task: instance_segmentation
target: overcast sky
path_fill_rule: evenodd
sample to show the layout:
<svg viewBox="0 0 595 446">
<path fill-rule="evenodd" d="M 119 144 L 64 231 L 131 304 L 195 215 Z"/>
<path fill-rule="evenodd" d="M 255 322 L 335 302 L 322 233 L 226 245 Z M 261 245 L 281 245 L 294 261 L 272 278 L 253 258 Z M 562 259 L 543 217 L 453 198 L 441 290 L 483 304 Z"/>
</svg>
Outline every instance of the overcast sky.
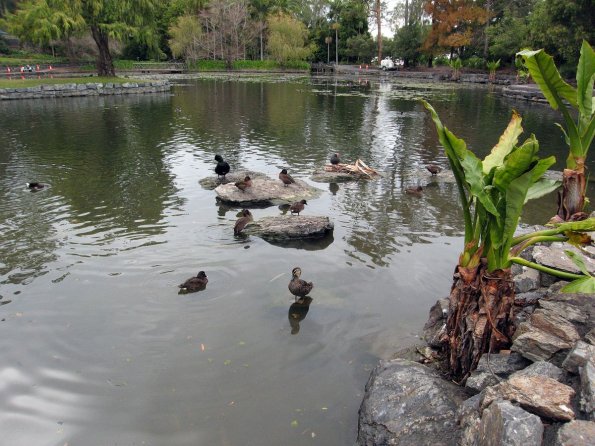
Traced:
<svg viewBox="0 0 595 446">
<path fill-rule="evenodd" d="M 382 24 L 382 32 L 383 36 L 388 37 L 393 37 L 393 29 L 391 29 L 388 23 L 385 20 Z M 393 10 L 397 4 L 403 0 L 384 0 L 387 5 L 387 12 Z M 369 24 L 369 28 L 370 32 L 375 39 L 377 33 L 375 19 L 371 19 Z"/>
</svg>

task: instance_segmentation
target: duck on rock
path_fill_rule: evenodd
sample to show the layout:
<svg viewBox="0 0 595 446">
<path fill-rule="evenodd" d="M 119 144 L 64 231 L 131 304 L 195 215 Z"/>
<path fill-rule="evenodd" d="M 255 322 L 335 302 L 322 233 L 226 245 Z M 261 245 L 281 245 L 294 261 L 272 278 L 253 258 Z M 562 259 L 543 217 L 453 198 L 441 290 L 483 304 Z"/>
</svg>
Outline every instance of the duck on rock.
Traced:
<svg viewBox="0 0 595 446">
<path fill-rule="evenodd" d="M 442 169 L 441 167 L 435 164 L 428 164 L 430 165 L 426 165 L 426 169 L 433 175 L 437 175 Z"/>
<path fill-rule="evenodd" d="M 304 199 L 300 200 L 302 201 L 294 202 L 290 207 L 290 211 L 292 215 L 297 213 L 299 217 L 300 212 L 304 210 L 304 208 L 307 203 L 308 202 Z"/>
<path fill-rule="evenodd" d="M 230 167 L 228 163 L 219 155 L 218 154 L 214 157 L 217 162 L 215 169 L 216 174 L 218 175 L 218 180 L 222 175 L 224 179 L 225 179 L 226 174 L 230 172 Z"/>
<path fill-rule="evenodd" d="M 248 209 L 244 209 L 243 211 L 242 209 L 242 217 L 239 218 L 236 222 L 234 228 L 234 235 L 239 235 L 249 223 L 253 221 L 253 217 L 251 213 Z"/>
<path fill-rule="evenodd" d="M 252 182 L 251 177 L 247 176 L 243 179 L 245 180 L 239 181 L 234 183 L 237 188 L 244 192 L 249 188 L 252 187 Z"/>
<path fill-rule="evenodd" d="M 300 267 L 295 267 L 292 271 L 292 278 L 288 285 L 289 291 L 296 297 L 305 297 L 310 293 L 313 288 L 313 282 L 307 282 L 300 278 L 302 271 Z"/>
<path fill-rule="evenodd" d="M 295 183 L 295 181 L 288 173 L 286 169 L 282 169 L 282 170 L 279 174 L 279 179 L 284 183 L 285 187 L 293 183 Z"/>
<path fill-rule="evenodd" d="M 192 277 L 185 281 L 183 284 L 179 285 L 180 292 L 193 292 L 203 290 L 206 286 L 208 282 L 208 277 L 204 271 L 199 271 L 196 277 Z"/>
<path fill-rule="evenodd" d="M 330 158 L 330 163 L 335 166 L 341 163 L 341 161 L 338 153 L 334 153 Z"/>
</svg>

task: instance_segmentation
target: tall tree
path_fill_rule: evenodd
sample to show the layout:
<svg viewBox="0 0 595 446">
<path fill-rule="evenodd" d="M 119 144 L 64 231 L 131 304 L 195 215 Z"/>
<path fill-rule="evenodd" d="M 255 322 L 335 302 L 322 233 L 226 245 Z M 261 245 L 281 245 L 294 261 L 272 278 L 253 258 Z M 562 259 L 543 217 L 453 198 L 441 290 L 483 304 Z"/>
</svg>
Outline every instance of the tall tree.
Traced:
<svg viewBox="0 0 595 446">
<path fill-rule="evenodd" d="M 269 16 L 267 21 L 269 30 L 268 43 L 268 51 L 275 60 L 281 64 L 292 61 L 306 60 L 312 52 L 312 48 L 308 44 L 308 31 L 303 23 L 286 14 L 278 13 Z"/>
</svg>

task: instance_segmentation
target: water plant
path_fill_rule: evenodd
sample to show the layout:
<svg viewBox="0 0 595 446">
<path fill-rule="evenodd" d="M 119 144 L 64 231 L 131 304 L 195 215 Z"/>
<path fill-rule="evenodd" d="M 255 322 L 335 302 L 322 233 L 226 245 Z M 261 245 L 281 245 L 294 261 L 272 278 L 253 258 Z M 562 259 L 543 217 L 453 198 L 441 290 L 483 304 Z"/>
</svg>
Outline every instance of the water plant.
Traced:
<svg viewBox="0 0 595 446">
<path fill-rule="evenodd" d="M 496 75 L 496 70 L 499 68 L 500 64 L 500 59 L 496 60 L 498 61 L 488 61 L 486 64 L 487 69 L 488 67 L 489 73 L 489 81 L 491 82 L 495 81 Z"/>
<path fill-rule="evenodd" d="M 561 111 L 564 121 L 564 126 L 558 124 L 564 134 L 565 140 L 569 148 L 569 154 L 566 161 L 566 168 L 563 172 L 563 187 L 559 194 L 558 201 L 558 209 L 556 219 L 560 221 L 576 220 L 586 218 L 587 214 L 583 212 L 586 201 L 586 186 L 585 165 L 587 154 L 595 134 L 595 107 L 593 97 L 593 88 L 595 76 L 595 54 L 588 42 L 583 41 L 581 48 L 576 77 L 577 84 L 576 88 L 563 80 L 551 56 L 542 49 L 534 51 L 530 50 L 523 50 L 516 54 L 523 59 L 525 66 L 553 109 Z M 570 108 L 574 108 L 578 113 L 575 121 L 571 112 Z"/>
<path fill-rule="evenodd" d="M 540 197 L 555 190 L 560 183 L 543 177 L 548 168 L 555 163 L 555 157 L 539 158 L 537 154 L 539 145 L 533 134 L 522 145 L 517 145 L 522 129 L 520 116 L 514 112 L 507 128 L 489 154 L 482 160 L 466 147 L 466 143 L 444 127 L 433 107 L 425 101 L 421 101 L 431 115 L 456 180 L 465 222 L 464 248 L 459 258 L 450 295 L 449 313 L 446 326 L 445 349 L 451 375 L 457 382 L 463 382 L 475 368 L 483 353 L 509 347 L 514 329 L 512 318 L 514 299 L 514 286 L 510 265 L 517 263 L 537 269 L 570 281 L 565 290 L 577 292 L 595 292 L 595 280 L 582 264 L 580 275 L 543 266 L 521 258 L 521 252 L 536 243 L 556 241 L 578 243 L 590 243 L 590 237 L 576 237 L 576 232 L 595 230 L 595 218 L 577 222 L 560 223 L 550 229 L 520 236 L 515 234 L 524 204 L 529 200 Z"/>
<path fill-rule="evenodd" d="M 448 62 L 449 65 L 452 69 L 451 79 L 457 81 L 459 80 L 460 76 L 460 69 L 462 68 L 463 64 L 460 58 L 456 58 L 451 60 Z"/>
</svg>

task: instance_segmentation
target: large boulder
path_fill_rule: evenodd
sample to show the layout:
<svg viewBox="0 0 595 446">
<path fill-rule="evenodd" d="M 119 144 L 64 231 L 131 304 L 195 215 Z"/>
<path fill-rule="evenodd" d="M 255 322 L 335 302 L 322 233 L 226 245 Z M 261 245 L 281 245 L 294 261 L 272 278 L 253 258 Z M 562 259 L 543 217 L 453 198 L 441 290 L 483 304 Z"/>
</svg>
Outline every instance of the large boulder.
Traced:
<svg viewBox="0 0 595 446">
<path fill-rule="evenodd" d="M 591 421 L 575 420 L 568 423 L 566 423 L 558 430 L 555 442 L 555 446 L 592 446 L 595 438 L 595 422 Z"/>
<path fill-rule="evenodd" d="M 334 225 L 329 218 L 324 216 L 288 215 L 281 216 L 263 217 L 249 224 L 245 230 L 246 233 L 256 235 L 268 240 L 280 240 L 324 237 L 333 231 Z"/>
<path fill-rule="evenodd" d="M 539 417 L 529 413 L 521 408 L 513 405 L 508 401 L 497 401 L 493 403 L 483 412 L 479 430 L 479 444 L 483 446 L 499 446 L 503 445 L 512 446 L 541 446 L 543 436 L 544 428 Z"/>
<path fill-rule="evenodd" d="M 258 178 L 265 178 L 268 176 L 266 174 L 245 169 L 241 170 L 233 171 L 227 174 L 224 179 L 219 177 L 215 175 L 203 178 L 204 179 L 199 180 L 199 184 L 206 189 L 212 190 L 219 186 L 223 184 L 233 184 L 238 181 L 244 180 L 245 177 L 248 176 L 253 179 Z"/>
<path fill-rule="evenodd" d="M 273 180 L 269 178 L 252 178 L 252 186 L 243 192 L 232 183 L 222 184 L 216 187 L 215 191 L 220 201 L 241 206 L 258 206 L 279 204 L 286 203 L 292 203 L 303 199 L 308 200 L 319 196 L 322 191 L 309 185 L 303 181 L 297 179 L 293 184 L 286 186 L 279 180 Z"/>
<path fill-rule="evenodd" d="M 359 411 L 359 428 L 357 444 L 361 446 L 384 445 L 455 445 L 459 442 L 460 431 L 455 422 L 455 417 L 458 407 L 466 398 L 464 390 L 450 382 L 443 380 L 437 372 L 421 364 L 401 359 L 381 361 L 373 371 L 367 384 L 365 396 Z"/>
</svg>

